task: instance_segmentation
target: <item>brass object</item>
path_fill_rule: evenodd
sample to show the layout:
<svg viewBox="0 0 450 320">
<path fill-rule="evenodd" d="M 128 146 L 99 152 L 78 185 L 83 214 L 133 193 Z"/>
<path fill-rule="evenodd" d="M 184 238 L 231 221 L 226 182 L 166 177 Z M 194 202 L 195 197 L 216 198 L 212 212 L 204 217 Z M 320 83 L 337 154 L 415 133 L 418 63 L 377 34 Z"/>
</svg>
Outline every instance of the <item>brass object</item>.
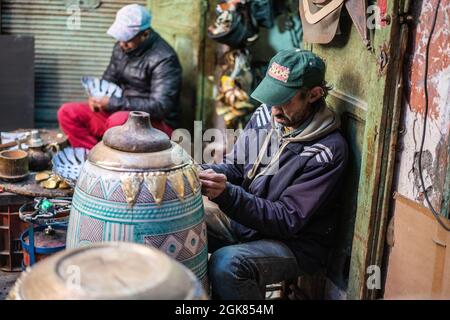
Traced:
<svg viewBox="0 0 450 320">
<path fill-rule="evenodd" d="M 196 170 L 193 168 L 195 167 L 191 167 L 184 170 L 184 173 L 188 181 L 191 188 L 194 192 L 197 192 L 200 188 L 200 183 L 197 174 Z"/>
<path fill-rule="evenodd" d="M 30 171 L 39 171 L 46 170 L 51 168 L 51 161 L 54 153 L 59 152 L 59 147 L 57 143 L 53 143 L 46 146 L 41 138 L 40 134 L 38 130 L 32 130 L 31 135 L 27 142 L 28 147 L 29 167 Z"/>
<path fill-rule="evenodd" d="M 143 182 L 143 176 L 139 173 L 128 173 L 123 175 L 122 175 L 121 179 L 122 185 L 121 185 L 126 197 L 126 200 L 129 205 L 133 205 L 135 202 L 136 197 L 139 192 L 141 187 L 141 183 Z"/>
<path fill-rule="evenodd" d="M 28 156 L 27 152 L 20 150 L 5 150 L 0 152 L 0 179 L 7 181 L 19 181 L 23 180 L 27 177 L 29 173 Z"/>
<path fill-rule="evenodd" d="M 148 125 L 149 118 L 145 117 L 145 113 L 136 111 L 131 113 L 133 121 L 128 121 L 122 126 L 113 127 L 106 132 L 103 138 L 104 144 L 109 147 L 121 151 L 134 153 L 151 152 L 156 152 L 166 150 L 171 148 L 171 143 L 166 134 Z"/>
<path fill-rule="evenodd" d="M 43 171 L 45 172 L 40 172 L 36 174 L 35 179 L 36 182 L 40 182 L 50 179 L 51 175 L 51 172 L 47 171 Z"/>
<path fill-rule="evenodd" d="M 59 181 L 53 177 L 45 181 L 41 182 L 41 186 L 47 189 L 56 189 L 58 187 Z"/>
<path fill-rule="evenodd" d="M 183 200 L 185 195 L 184 178 L 186 174 L 195 176 L 197 172 L 187 173 L 186 169 L 193 168 L 193 162 L 190 156 L 177 144 L 173 142 L 162 132 L 151 127 L 149 115 L 143 112 L 130 112 L 129 119 L 125 125 L 111 128 L 105 134 L 103 140 L 92 149 L 88 156 L 88 161 L 97 167 L 111 171 L 120 172 L 121 187 L 124 193 L 128 204 L 133 206 L 144 182 L 148 190 L 154 198 L 156 204 L 162 203 L 166 189 L 167 178 L 178 199 Z M 196 177 L 186 177 L 190 184 L 196 186 Z M 199 189 L 198 185 L 195 190 Z"/>
<path fill-rule="evenodd" d="M 97 166 L 108 170 L 129 172 L 144 171 L 170 171 L 185 165 L 185 161 L 190 161 L 190 158 L 183 153 L 183 149 L 173 142 L 171 142 L 173 148 L 153 153 L 143 153 L 119 152 L 107 146 L 102 142 L 99 142 L 91 151 L 88 156 L 88 160 Z"/>
<path fill-rule="evenodd" d="M 167 176 L 163 173 L 149 173 L 145 175 L 145 180 L 147 187 L 149 191 L 152 195 L 154 199 L 156 204 L 160 205 L 162 201 L 164 196 Z"/>
<path fill-rule="evenodd" d="M 181 201 L 184 200 L 184 177 L 183 172 L 182 170 L 178 170 L 173 173 L 169 174 L 167 178 L 170 182 L 173 189 L 176 193 L 178 197 Z"/>
<path fill-rule="evenodd" d="M 36 183 L 39 183 L 40 186 L 46 189 L 68 189 L 72 187 L 62 178 L 57 175 L 53 174 L 51 171 L 44 171 L 36 174 L 35 179 Z"/>
<path fill-rule="evenodd" d="M 68 189 L 72 187 L 64 180 L 62 180 L 59 185 L 58 188 L 61 189 Z"/>
</svg>

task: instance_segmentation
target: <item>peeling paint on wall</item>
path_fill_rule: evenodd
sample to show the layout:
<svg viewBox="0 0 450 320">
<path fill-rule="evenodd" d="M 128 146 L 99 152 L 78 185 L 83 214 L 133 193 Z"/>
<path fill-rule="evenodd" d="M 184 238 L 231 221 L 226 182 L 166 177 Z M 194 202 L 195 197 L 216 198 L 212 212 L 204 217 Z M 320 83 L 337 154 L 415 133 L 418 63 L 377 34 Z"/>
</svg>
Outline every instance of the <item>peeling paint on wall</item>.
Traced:
<svg viewBox="0 0 450 320">
<path fill-rule="evenodd" d="M 443 204 L 445 196 L 444 192 L 448 179 L 447 174 L 449 163 L 448 147 L 450 131 L 450 3 L 442 0 L 433 37 L 430 47 L 428 82 L 429 106 L 429 114 L 423 155 L 422 156 L 423 174 L 425 182 L 425 188 L 434 207 L 439 210 Z M 404 103 L 404 111 L 401 122 L 402 136 L 399 142 L 399 150 L 396 183 L 394 187 L 398 192 L 411 199 L 424 203 L 423 189 L 420 182 L 417 162 L 422 134 L 425 109 L 424 80 L 425 58 L 426 46 L 432 25 L 433 16 L 438 0 L 424 0 L 422 1 L 415 1 L 412 10 L 416 22 L 413 27 L 409 53 L 406 63 L 406 87 Z"/>
<path fill-rule="evenodd" d="M 448 104 L 450 71 L 450 44 L 449 40 L 450 34 L 450 2 L 442 1 L 437 18 L 436 26 L 430 47 L 429 70 L 428 75 L 430 103 L 430 113 L 431 118 L 436 119 L 441 116 L 447 102 Z M 424 77 L 426 46 L 432 25 L 433 16 L 437 5 L 437 0 L 424 0 L 420 9 L 420 1 L 415 2 L 414 10 L 421 10 L 420 16 L 416 19 L 417 23 L 416 28 L 413 32 L 412 36 L 413 40 L 413 51 L 409 63 L 409 82 L 408 84 L 409 102 L 413 112 L 424 113 L 424 85 L 423 81 Z"/>
</svg>

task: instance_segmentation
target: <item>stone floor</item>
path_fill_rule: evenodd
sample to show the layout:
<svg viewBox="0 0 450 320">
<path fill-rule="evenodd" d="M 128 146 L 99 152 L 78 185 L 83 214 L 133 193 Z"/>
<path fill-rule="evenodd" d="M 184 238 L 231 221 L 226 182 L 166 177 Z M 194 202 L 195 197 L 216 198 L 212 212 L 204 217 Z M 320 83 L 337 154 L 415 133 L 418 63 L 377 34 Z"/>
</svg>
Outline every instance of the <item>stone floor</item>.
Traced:
<svg viewBox="0 0 450 320">
<path fill-rule="evenodd" d="M 22 273 L 18 272 L 6 272 L 0 271 L 0 300 L 4 300 L 7 296 L 9 291 L 14 284 L 16 280 L 20 275 Z"/>
</svg>

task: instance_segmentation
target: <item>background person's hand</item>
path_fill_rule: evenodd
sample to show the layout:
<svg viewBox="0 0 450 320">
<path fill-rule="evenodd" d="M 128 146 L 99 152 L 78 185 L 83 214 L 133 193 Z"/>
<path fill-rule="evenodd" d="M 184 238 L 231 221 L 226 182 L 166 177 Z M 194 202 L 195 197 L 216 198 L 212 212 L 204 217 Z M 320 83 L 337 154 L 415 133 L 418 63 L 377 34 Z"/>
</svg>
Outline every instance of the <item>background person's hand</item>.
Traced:
<svg viewBox="0 0 450 320">
<path fill-rule="evenodd" d="M 102 111 L 100 110 L 106 111 L 107 108 L 109 104 L 109 97 L 107 96 L 106 96 L 99 98 L 89 97 L 88 102 L 89 105 L 92 111 L 95 112 Z"/>
<path fill-rule="evenodd" d="M 97 105 L 101 110 L 106 111 L 109 104 L 109 98 L 108 96 L 104 96 L 104 97 L 97 99 Z"/>
<path fill-rule="evenodd" d="M 99 111 L 99 107 L 98 109 L 96 98 L 89 96 L 88 101 L 89 108 L 94 112 L 98 112 Z"/>
<path fill-rule="evenodd" d="M 199 172 L 199 176 L 202 187 L 202 193 L 206 196 L 211 200 L 217 197 L 225 190 L 226 186 L 227 179 L 225 175 L 217 173 L 211 169 L 207 169 Z"/>
</svg>

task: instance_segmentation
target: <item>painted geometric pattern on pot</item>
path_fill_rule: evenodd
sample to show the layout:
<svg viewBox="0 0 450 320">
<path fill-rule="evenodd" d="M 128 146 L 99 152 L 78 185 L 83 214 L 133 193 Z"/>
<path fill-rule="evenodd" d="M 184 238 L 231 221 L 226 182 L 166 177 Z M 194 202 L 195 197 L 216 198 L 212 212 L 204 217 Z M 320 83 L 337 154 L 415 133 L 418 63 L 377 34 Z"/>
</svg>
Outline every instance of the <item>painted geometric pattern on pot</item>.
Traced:
<svg viewBox="0 0 450 320">
<path fill-rule="evenodd" d="M 106 222 L 105 225 L 105 241 L 116 241 L 133 242 L 134 240 L 134 225 L 128 224 L 115 223 L 111 222 Z"/>
<path fill-rule="evenodd" d="M 210 284 L 209 279 L 207 275 L 205 275 L 201 281 L 201 284 L 207 296 L 208 295 L 209 297 L 210 293 Z"/>
<path fill-rule="evenodd" d="M 103 236 L 104 222 L 99 220 L 90 218 L 89 216 L 83 215 L 82 215 L 80 219 L 80 241 L 82 241 L 99 242 L 103 240 Z"/>
<path fill-rule="evenodd" d="M 106 199 L 110 199 L 116 190 L 119 188 L 121 189 L 120 186 L 120 181 L 114 179 L 108 178 L 104 179 L 100 179 L 102 190 L 103 191 L 102 198 Z"/>
<path fill-rule="evenodd" d="M 80 190 L 94 197 L 98 198 L 112 201 L 117 202 L 126 202 L 126 198 L 120 185 L 120 181 L 108 178 L 107 179 L 86 173 L 80 180 L 77 186 Z"/>
<path fill-rule="evenodd" d="M 90 194 L 91 196 L 115 202 L 126 202 L 126 197 L 122 189 L 120 180 L 107 179 L 85 172 L 80 178 L 78 185 L 78 188 L 86 193 Z M 142 182 L 139 193 L 136 198 L 135 203 L 153 203 L 155 201 L 145 182 Z M 173 189 L 170 182 L 166 180 L 165 193 L 164 191 L 163 201 L 167 201 L 178 200 L 178 197 L 176 193 Z M 183 177 L 184 185 L 184 196 L 186 197 L 192 194 L 193 191 L 186 177 Z"/>
<path fill-rule="evenodd" d="M 200 232 L 199 230 L 200 239 L 204 242 L 206 243 L 207 241 L 207 231 L 206 222 L 203 221 L 200 226 Z M 198 227 L 197 225 L 196 229 Z"/>
<path fill-rule="evenodd" d="M 159 225 L 165 221 L 176 219 L 180 220 L 175 227 L 176 228 L 169 231 L 186 229 L 189 226 L 198 224 L 193 221 L 202 219 L 204 213 L 203 204 L 203 200 L 198 191 L 195 196 L 190 196 L 183 201 L 171 201 L 157 205 L 153 203 L 136 204 L 132 207 L 128 206 L 126 202 L 122 202 L 118 203 L 107 200 L 96 198 L 77 189 L 73 197 L 72 206 L 82 213 L 101 220 L 114 221 L 120 223 L 129 223 L 138 224 L 142 222 L 157 222 Z M 166 231 L 156 232 L 147 232 L 143 231 L 138 233 L 141 237 L 148 234 L 162 234 Z M 152 225 L 146 224 L 142 227 L 153 229 Z"/>
<path fill-rule="evenodd" d="M 111 193 L 111 196 L 107 198 L 106 197 L 103 199 L 108 200 L 114 202 L 126 203 L 126 197 L 120 185 Z"/>
<path fill-rule="evenodd" d="M 155 202 L 155 201 L 152 195 L 149 191 L 146 183 L 144 182 L 141 187 L 140 193 L 138 195 L 136 199 L 136 203 L 147 203 L 151 202 L 151 203 Z M 176 193 L 173 189 L 169 181 L 167 180 L 166 182 L 164 195 L 163 198 L 163 202 L 175 200 L 179 199 Z M 184 183 L 184 196 L 185 198 L 192 194 L 193 192 L 186 178 L 187 177 L 183 177 Z"/>
<path fill-rule="evenodd" d="M 72 206 L 70 214 L 68 229 L 67 235 L 66 246 L 67 249 L 78 247 L 79 240 L 80 220 L 82 215 L 80 213 L 76 208 Z"/>
<path fill-rule="evenodd" d="M 163 201 L 167 201 L 179 199 L 178 198 L 176 193 L 173 189 L 169 181 L 167 181 L 166 186 L 166 191 L 163 198 Z M 184 196 L 187 197 L 187 196 L 192 194 L 193 192 L 188 181 L 186 177 L 183 177 L 184 185 Z"/>
<path fill-rule="evenodd" d="M 180 261 L 196 275 L 198 279 L 202 280 L 203 278 L 207 276 L 208 258 L 208 250 L 206 245 L 198 254 L 190 259 L 182 261 Z"/>
<path fill-rule="evenodd" d="M 173 258 L 182 261 L 189 259 L 200 252 L 206 245 L 206 238 L 201 234 L 204 229 L 204 221 L 193 228 L 174 233 L 153 236 L 151 235 L 144 236 L 144 243 L 152 246 L 158 248 Z"/>
<path fill-rule="evenodd" d="M 80 189 L 85 190 L 85 176 L 86 176 L 84 168 L 82 168 L 76 184 L 76 187 Z"/>
<path fill-rule="evenodd" d="M 89 190 L 88 188 L 88 192 L 91 196 L 104 199 L 104 194 L 102 186 L 102 180 L 101 178 L 97 178 L 95 182 Z"/>
<path fill-rule="evenodd" d="M 138 204 L 143 203 L 151 203 L 155 202 L 153 197 L 147 187 L 145 183 L 142 183 L 140 191 L 137 197 L 135 202 Z M 167 187 L 166 185 L 166 189 L 167 191 Z"/>
</svg>

